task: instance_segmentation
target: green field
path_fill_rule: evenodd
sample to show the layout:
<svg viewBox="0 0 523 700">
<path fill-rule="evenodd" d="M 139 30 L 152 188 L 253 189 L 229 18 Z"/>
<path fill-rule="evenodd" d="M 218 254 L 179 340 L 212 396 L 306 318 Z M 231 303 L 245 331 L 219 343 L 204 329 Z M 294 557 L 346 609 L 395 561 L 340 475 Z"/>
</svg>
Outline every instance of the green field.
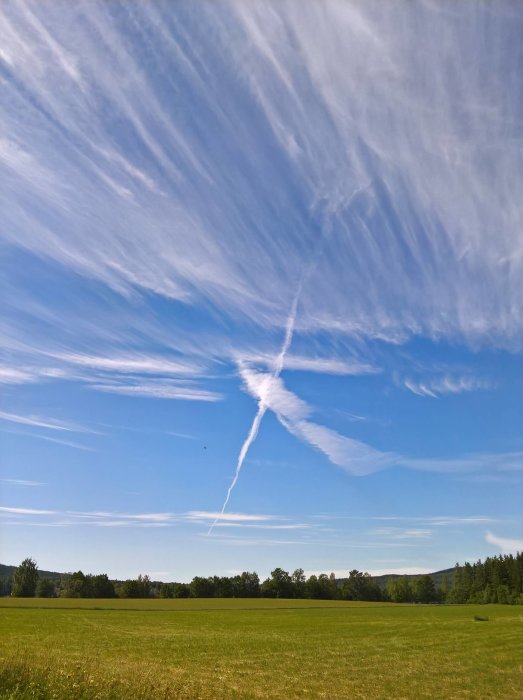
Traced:
<svg viewBox="0 0 523 700">
<path fill-rule="evenodd" d="M 364 700 L 468 698 L 478 700 L 523 698 L 523 608 L 516 606 L 423 606 L 322 601 L 247 599 L 129 600 L 5 599 L 0 599 L 0 697 L 12 700 L 63 700 L 71 698 L 113 700 L 183 698 L 189 700 L 223 698 L 314 698 Z M 490 620 L 474 621 L 474 614 Z"/>
</svg>

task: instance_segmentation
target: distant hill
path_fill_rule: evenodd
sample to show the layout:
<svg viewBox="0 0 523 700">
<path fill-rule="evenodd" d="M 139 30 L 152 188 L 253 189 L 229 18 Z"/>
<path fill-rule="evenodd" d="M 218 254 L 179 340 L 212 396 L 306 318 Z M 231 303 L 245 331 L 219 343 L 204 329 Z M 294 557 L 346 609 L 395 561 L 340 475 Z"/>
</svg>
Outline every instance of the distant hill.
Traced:
<svg viewBox="0 0 523 700">
<path fill-rule="evenodd" d="M 441 586 L 443 578 L 447 576 L 450 588 L 453 582 L 455 567 L 435 572 L 429 574 L 433 580 L 437 588 Z M 385 574 L 380 576 L 372 576 L 373 580 L 376 581 L 381 588 L 385 588 L 389 579 L 395 579 L 402 578 L 406 575 L 396 574 Z M 52 580 L 59 580 L 68 576 L 68 573 L 46 571 L 38 569 L 39 578 L 44 578 Z M 17 567 L 15 566 L 0 564 L 0 578 L 8 577 L 10 578 Z M 410 574 L 405 577 L 411 580 L 417 578 L 422 574 Z M 339 586 L 347 579 L 345 578 L 338 578 L 337 582 Z M 113 583 L 121 583 L 123 582 L 113 578 Z M 163 582 L 152 582 L 158 584 Z"/>
<path fill-rule="evenodd" d="M 436 588 L 440 588 L 444 577 L 447 577 L 449 586 L 452 586 L 455 571 L 455 567 L 454 567 L 427 574 L 433 579 Z M 386 574 L 384 575 L 371 577 L 383 588 L 387 585 L 388 580 L 393 579 L 403 578 L 405 577 L 410 580 L 418 578 L 422 574 L 411 574 L 407 575 L 395 574 Z"/>
<path fill-rule="evenodd" d="M 67 576 L 67 574 L 56 572 L 46 571 L 38 569 L 38 573 L 40 578 L 44 578 L 52 580 L 59 580 L 63 577 Z M 0 564 L 0 577 L 11 577 L 16 569 L 17 567 L 15 566 Z"/>
</svg>

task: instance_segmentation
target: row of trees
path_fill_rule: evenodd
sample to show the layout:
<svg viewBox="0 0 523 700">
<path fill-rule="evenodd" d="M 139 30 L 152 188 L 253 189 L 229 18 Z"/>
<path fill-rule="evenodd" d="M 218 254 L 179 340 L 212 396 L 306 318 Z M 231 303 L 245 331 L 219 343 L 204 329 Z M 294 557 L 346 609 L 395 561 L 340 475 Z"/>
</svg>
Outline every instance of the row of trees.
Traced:
<svg viewBox="0 0 523 700">
<path fill-rule="evenodd" d="M 483 562 L 479 561 L 474 564 L 456 565 L 450 576 L 444 576 L 437 587 L 432 575 L 392 577 L 382 585 L 367 573 L 352 570 L 346 579 L 336 579 L 334 573 L 306 576 L 302 568 L 290 573 L 280 568 L 274 569 L 269 577 L 261 583 L 256 572 L 247 572 L 231 577 L 194 577 L 190 584 L 151 582 L 147 575 L 121 582 L 112 582 L 106 574 L 92 575 L 78 571 L 55 581 L 39 577 L 36 562 L 26 558 L 13 574 L 11 596 L 28 597 L 108 598 L 146 598 L 151 597 L 174 598 L 237 598 L 246 597 L 332 599 L 363 601 L 379 601 L 429 603 L 523 603 L 523 554 L 489 557 Z"/>
<path fill-rule="evenodd" d="M 466 563 L 462 566 L 456 565 L 453 580 L 453 584 L 446 597 L 447 601 L 453 603 L 480 603 L 523 604 L 523 552 L 515 555 L 503 555 L 488 558 L 483 562 L 478 560 L 475 564 Z"/>
<path fill-rule="evenodd" d="M 36 562 L 31 559 L 25 559 L 14 573 L 10 595 L 28 597 L 105 598 L 145 598 L 150 597 L 173 598 L 205 597 L 228 598 L 252 598 L 256 597 L 279 598 L 298 598 L 364 600 L 377 600 L 386 599 L 382 590 L 369 574 L 353 570 L 345 580 L 338 582 L 333 574 L 313 575 L 307 578 L 302 568 L 290 573 L 280 568 L 273 569 L 270 576 L 261 583 L 257 572 L 247 572 L 231 577 L 194 577 L 190 583 L 169 583 L 151 582 L 147 575 L 121 582 L 112 582 L 106 574 L 92 575 L 78 571 L 54 581 L 39 577 Z"/>
</svg>

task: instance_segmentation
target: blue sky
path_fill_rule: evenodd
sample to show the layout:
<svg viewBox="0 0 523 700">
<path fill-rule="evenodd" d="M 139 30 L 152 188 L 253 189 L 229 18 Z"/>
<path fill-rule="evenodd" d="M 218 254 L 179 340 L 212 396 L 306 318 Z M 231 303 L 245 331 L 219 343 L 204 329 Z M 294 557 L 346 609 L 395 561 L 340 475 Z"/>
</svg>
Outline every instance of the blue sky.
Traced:
<svg viewBox="0 0 523 700">
<path fill-rule="evenodd" d="M 276 566 L 317 571 L 422 572 L 523 547 L 522 515 L 521 362 L 523 331 L 522 149 L 522 6 L 512 2 L 411 3 L 353 2 L 14 2 L 1 4 L 0 213 L 2 240 L 2 358 L 0 522 L 2 561 L 10 564 L 32 555 L 42 568 L 178 580 L 254 569 L 263 576 Z"/>
</svg>

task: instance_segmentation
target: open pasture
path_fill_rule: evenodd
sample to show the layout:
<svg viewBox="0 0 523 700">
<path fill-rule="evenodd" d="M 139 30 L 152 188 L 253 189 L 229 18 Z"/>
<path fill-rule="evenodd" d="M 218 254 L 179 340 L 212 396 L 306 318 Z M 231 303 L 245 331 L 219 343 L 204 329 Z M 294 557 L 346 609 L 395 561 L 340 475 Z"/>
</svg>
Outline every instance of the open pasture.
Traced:
<svg viewBox="0 0 523 700">
<path fill-rule="evenodd" d="M 293 600 L 223 599 L 165 600 L 100 600 L 0 599 L 0 698 L 7 700 L 65 700 L 73 697 L 84 700 L 163 699 L 273 698 L 382 699 L 493 699 L 508 700 L 523 698 L 523 610 L 516 606 L 429 606 Z M 475 614 L 489 620 L 475 621 Z"/>
</svg>

